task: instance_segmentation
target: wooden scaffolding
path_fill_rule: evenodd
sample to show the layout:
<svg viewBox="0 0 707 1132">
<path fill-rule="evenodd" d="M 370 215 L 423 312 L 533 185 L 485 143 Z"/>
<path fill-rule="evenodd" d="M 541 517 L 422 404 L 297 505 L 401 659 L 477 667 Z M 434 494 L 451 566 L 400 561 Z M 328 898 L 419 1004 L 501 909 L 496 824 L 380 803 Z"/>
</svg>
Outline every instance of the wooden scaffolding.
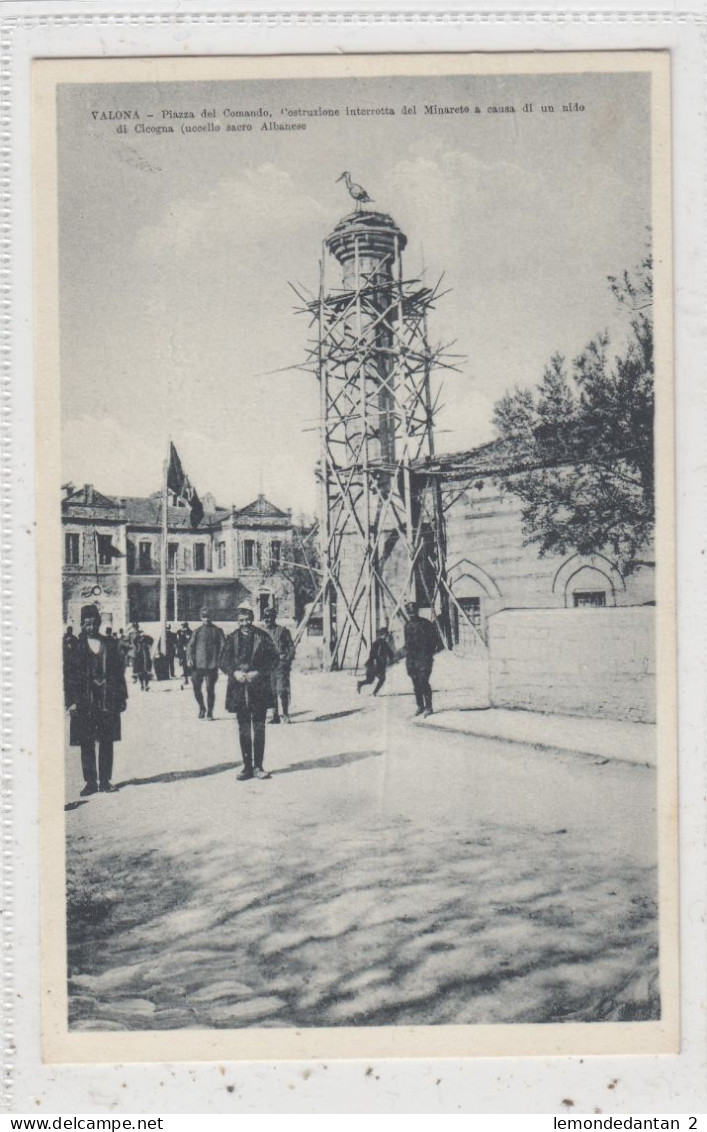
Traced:
<svg viewBox="0 0 707 1132">
<path fill-rule="evenodd" d="M 439 295 L 439 286 L 430 289 L 419 279 L 404 279 L 402 257 L 407 239 L 388 215 L 360 209 L 343 219 L 323 244 L 318 296 L 302 308 L 310 315 L 312 332 L 308 365 L 319 381 L 321 445 L 319 468 L 322 575 L 321 592 L 325 657 L 332 668 L 356 667 L 363 661 L 379 629 L 405 617 L 405 603 L 413 599 L 438 622 L 443 641 L 449 642 L 448 591 L 445 574 L 445 535 L 438 477 L 425 475 L 425 465 L 434 455 L 433 425 L 436 407 L 430 377 L 437 367 L 453 368 L 441 348 L 430 345 L 427 317 Z"/>
</svg>

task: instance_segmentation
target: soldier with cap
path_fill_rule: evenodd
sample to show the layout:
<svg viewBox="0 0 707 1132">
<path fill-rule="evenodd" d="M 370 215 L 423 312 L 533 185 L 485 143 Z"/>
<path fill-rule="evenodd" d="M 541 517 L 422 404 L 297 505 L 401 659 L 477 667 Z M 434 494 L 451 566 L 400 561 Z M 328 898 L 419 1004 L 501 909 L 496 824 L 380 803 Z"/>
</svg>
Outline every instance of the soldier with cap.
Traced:
<svg viewBox="0 0 707 1132">
<path fill-rule="evenodd" d="M 279 663 L 279 654 L 269 634 L 254 626 L 254 613 L 250 606 L 240 606 L 237 614 L 238 628 L 228 636 L 221 654 L 220 667 L 228 677 L 225 710 L 235 713 L 238 721 L 240 748 L 243 760 L 243 770 L 236 776 L 240 781 L 254 778 L 265 779 L 270 777 L 263 767 L 265 744 L 265 721 L 271 693 L 271 674 Z"/>
<path fill-rule="evenodd" d="M 290 631 L 284 626 L 277 623 L 277 615 L 275 609 L 271 607 L 266 610 L 263 618 L 266 630 L 274 644 L 279 656 L 278 664 L 271 673 L 271 689 L 273 712 L 271 723 L 280 724 L 280 703 L 282 707 L 282 722 L 289 724 L 290 682 L 290 672 L 295 653 L 295 647 Z"/>
<path fill-rule="evenodd" d="M 101 618 L 98 608 L 91 604 L 81 608 L 81 631 L 74 649 L 70 652 L 64 652 L 64 683 L 65 703 L 70 715 L 70 746 L 80 746 L 82 767 L 85 784 L 80 796 L 91 795 L 98 791 L 113 792 L 118 789 L 111 782 L 113 763 L 113 744 L 121 738 L 121 714 L 127 705 L 127 690 L 123 663 L 116 640 L 99 634 Z M 96 759 L 96 743 L 98 743 L 98 765 Z"/>
<path fill-rule="evenodd" d="M 435 655 L 440 646 L 437 630 L 431 622 L 419 615 L 418 605 L 411 601 L 406 603 L 405 609 L 408 619 L 405 625 L 404 634 L 407 672 L 412 681 L 417 705 L 416 715 L 428 716 L 432 714 L 432 694 L 430 679 Z"/>
<path fill-rule="evenodd" d="M 207 718 L 212 721 L 215 699 L 215 686 L 218 678 L 220 657 L 224 646 L 225 637 L 222 629 L 212 623 L 209 607 L 203 607 L 200 615 L 202 623 L 189 640 L 187 650 L 187 659 L 195 698 L 199 707 L 199 719 Z M 205 680 L 207 698 L 205 706 L 202 691 L 202 687 Z"/>
</svg>

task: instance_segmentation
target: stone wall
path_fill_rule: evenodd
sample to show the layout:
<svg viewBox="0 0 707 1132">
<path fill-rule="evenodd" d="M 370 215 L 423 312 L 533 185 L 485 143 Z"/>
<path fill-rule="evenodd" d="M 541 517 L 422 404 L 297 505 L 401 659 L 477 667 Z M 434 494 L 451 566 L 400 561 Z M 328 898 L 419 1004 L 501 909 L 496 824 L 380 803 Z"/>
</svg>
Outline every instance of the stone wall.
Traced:
<svg viewBox="0 0 707 1132">
<path fill-rule="evenodd" d="M 649 722 L 655 721 L 655 607 L 635 608 L 538 610 L 502 610 L 488 619 L 491 678 L 491 706 Z"/>
<path fill-rule="evenodd" d="M 596 592 L 606 607 L 640 606 L 654 599 L 654 570 L 650 567 L 641 567 L 631 577 L 623 578 L 611 561 L 611 554 L 584 557 L 571 552 L 540 558 L 534 545 L 524 545 L 521 502 L 505 486 L 502 479 L 488 477 L 470 482 L 462 493 L 463 484 L 451 482 L 445 487 L 448 508 L 446 517 L 448 577 L 458 599 L 477 598 L 480 604 L 482 631 L 486 634 L 487 620 L 501 610 L 511 608 L 574 608 L 577 593 Z M 652 558 L 647 549 L 646 558 Z"/>
</svg>

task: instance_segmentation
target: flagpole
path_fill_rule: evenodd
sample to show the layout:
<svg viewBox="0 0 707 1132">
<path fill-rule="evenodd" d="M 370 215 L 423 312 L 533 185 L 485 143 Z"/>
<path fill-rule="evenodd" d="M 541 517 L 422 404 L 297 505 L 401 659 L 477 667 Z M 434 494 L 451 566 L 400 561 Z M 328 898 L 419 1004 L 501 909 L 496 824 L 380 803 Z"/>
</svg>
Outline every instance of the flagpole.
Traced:
<svg viewBox="0 0 707 1132">
<path fill-rule="evenodd" d="M 166 655 L 167 594 L 167 507 L 168 487 L 167 489 L 169 460 L 167 457 L 163 465 L 161 554 L 160 563 L 161 567 L 160 582 L 160 647 L 162 654 Z"/>
</svg>

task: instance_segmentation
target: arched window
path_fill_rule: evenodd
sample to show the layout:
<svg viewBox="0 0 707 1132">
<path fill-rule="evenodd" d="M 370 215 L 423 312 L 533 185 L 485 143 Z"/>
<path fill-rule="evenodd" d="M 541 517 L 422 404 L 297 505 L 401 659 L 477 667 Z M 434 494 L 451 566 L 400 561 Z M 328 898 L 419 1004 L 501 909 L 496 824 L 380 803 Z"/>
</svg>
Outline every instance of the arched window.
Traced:
<svg viewBox="0 0 707 1132">
<path fill-rule="evenodd" d="M 553 592 L 562 596 L 565 608 L 602 608 L 617 605 L 617 593 L 626 589 L 623 577 L 611 561 L 603 555 L 582 556 L 576 553 L 566 560 L 556 573 L 553 585 Z"/>
<path fill-rule="evenodd" d="M 448 578 L 453 598 L 450 602 L 450 611 L 453 643 L 462 650 L 477 645 L 479 636 L 485 641 L 486 637 L 486 620 L 490 611 L 497 609 L 501 596 L 500 590 L 492 578 L 480 567 L 467 559 L 463 559 L 450 569 Z"/>
</svg>

